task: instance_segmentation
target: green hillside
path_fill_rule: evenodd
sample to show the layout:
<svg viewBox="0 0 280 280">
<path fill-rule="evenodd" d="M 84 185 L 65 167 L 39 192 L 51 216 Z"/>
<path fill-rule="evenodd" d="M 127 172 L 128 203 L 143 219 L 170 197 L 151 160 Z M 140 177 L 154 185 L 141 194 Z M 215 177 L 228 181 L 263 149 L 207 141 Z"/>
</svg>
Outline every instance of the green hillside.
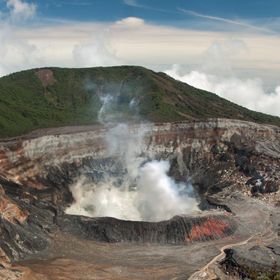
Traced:
<svg viewBox="0 0 280 280">
<path fill-rule="evenodd" d="M 202 119 L 216 117 L 241 119 L 261 123 L 280 125 L 280 118 L 251 111 L 219 97 L 215 94 L 200 90 L 175 80 L 163 73 L 157 73 L 141 67 L 129 66 L 122 66 L 118 67 L 106 67 L 75 69 L 51 68 L 33 69 L 16 73 L 0 78 L 0 137 L 8 137 L 22 134 L 38 128 L 69 125 L 90 124 L 98 122 L 98 113 L 102 105 L 101 98 L 108 95 L 113 99 L 109 108 L 106 113 L 119 120 L 132 120 L 136 116 L 140 119 L 144 119 L 157 122 L 176 121 L 194 119 Z"/>
</svg>

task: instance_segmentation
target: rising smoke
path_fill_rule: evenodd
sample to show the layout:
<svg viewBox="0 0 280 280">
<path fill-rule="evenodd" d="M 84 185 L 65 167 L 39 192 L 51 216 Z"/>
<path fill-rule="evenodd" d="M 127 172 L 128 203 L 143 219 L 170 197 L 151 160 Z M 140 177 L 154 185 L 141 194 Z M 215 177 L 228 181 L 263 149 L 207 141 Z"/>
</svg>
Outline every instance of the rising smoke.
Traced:
<svg viewBox="0 0 280 280">
<path fill-rule="evenodd" d="M 106 124 L 104 123 L 108 122 L 108 116 L 107 112 L 111 109 L 112 103 L 114 99 L 113 95 L 107 94 L 106 95 L 100 96 L 100 98 L 102 105 L 98 113 L 98 121 L 101 123 Z"/>
<path fill-rule="evenodd" d="M 133 170 L 138 173 L 136 178 L 128 174 L 121 186 L 117 186 L 115 180 L 107 177 L 107 181 L 101 182 L 97 184 L 89 183 L 85 178 L 81 179 L 75 184 L 72 185 L 70 189 L 76 202 L 66 211 L 69 214 L 75 214 L 93 217 L 104 216 L 108 216 L 128 220 L 134 220 L 157 221 L 168 219 L 178 214 L 186 214 L 198 210 L 197 202 L 195 198 L 189 195 L 193 192 L 192 185 L 187 185 L 182 183 L 178 184 L 171 178 L 167 174 L 169 170 L 170 166 L 168 161 L 157 161 L 153 160 L 145 164 L 137 170 Z M 135 187 L 132 189 L 130 184 L 135 184 Z"/>
<path fill-rule="evenodd" d="M 154 160 L 152 155 L 147 156 L 147 146 L 145 143 L 145 138 L 153 125 L 147 123 L 140 125 L 134 126 L 121 123 L 109 128 L 105 138 L 107 143 L 108 157 L 113 158 L 115 162 L 123 171 L 118 175 L 112 175 L 108 173 L 100 182 L 93 182 L 84 177 L 78 179 L 70 188 L 75 202 L 65 211 L 69 214 L 75 214 L 93 217 L 108 216 L 128 220 L 133 220 L 156 221 L 168 219 L 178 214 L 186 214 L 198 210 L 197 201 L 194 195 L 192 184 L 180 183 L 176 183 L 168 174 L 170 167 L 170 163 L 166 160 Z M 107 98 L 101 98 L 102 105 L 100 110 L 99 115 L 103 123 L 109 116 L 105 116 L 106 109 L 110 104 L 113 99 L 105 95 Z M 135 106 L 133 99 L 129 104 Z"/>
</svg>

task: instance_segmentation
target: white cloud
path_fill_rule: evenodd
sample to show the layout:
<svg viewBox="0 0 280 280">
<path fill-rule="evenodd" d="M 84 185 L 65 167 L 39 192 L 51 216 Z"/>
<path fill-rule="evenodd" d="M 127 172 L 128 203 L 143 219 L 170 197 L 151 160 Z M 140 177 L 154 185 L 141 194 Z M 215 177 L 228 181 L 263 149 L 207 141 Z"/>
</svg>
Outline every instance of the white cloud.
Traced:
<svg viewBox="0 0 280 280">
<path fill-rule="evenodd" d="M 21 36 L 17 35 L 18 23 L 22 24 L 24 20 L 25 21 L 35 16 L 36 12 L 36 5 L 34 4 L 19 0 L 5 0 L 6 4 L 8 9 L 9 9 L 9 13 L 2 13 L 0 19 L 0 58 L 1 56 L 0 65 L 0 76 L 7 74 L 14 71 L 26 68 L 31 67 L 37 66 L 38 64 L 42 63 L 42 59 L 39 57 L 39 53 L 36 45 L 30 43 L 28 39 Z"/>
<path fill-rule="evenodd" d="M 75 47 L 73 51 L 73 55 L 74 61 L 76 66 L 84 67 L 103 66 L 111 66 L 118 65 L 122 64 L 121 60 L 118 59 L 108 47 L 104 44 L 105 43 L 101 41 L 97 41 L 90 43 L 82 44 Z"/>
<path fill-rule="evenodd" d="M 0 63 L 0 76 L 10 73 L 16 70 L 32 67 L 38 66 L 42 62 L 39 56 L 38 50 L 35 45 L 31 44 L 27 41 L 17 36 L 15 28 L 7 25 L 3 25 L 5 26 L 1 26 L 0 37 L 1 44 L 0 45 L 0 54 L 1 58 Z"/>
<path fill-rule="evenodd" d="M 248 54 L 249 50 L 246 44 L 243 40 L 231 38 L 226 40 L 215 40 L 202 56 L 202 70 L 213 73 L 217 72 L 218 73 L 227 73 L 231 71 L 234 60 L 240 59 Z"/>
<path fill-rule="evenodd" d="M 273 92 L 266 92 L 262 80 L 257 78 L 253 79 L 243 79 L 231 76 L 229 77 L 221 77 L 203 72 L 199 71 L 191 71 L 187 73 L 180 73 L 180 66 L 175 65 L 169 70 L 164 72 L 176 79 L 184 82 L 198 88 L 213 92 L 224 98 L 253 110 L 259 111 L 265 113 L 280 116 L 280 86 L 277 86 Z"/>
<path fill-rule="evenodd" d="M 129 18 L 125 18 L 116 22 L 116 26 L 132 27 L 133 28 L 141 26 L 143 26 L 145 22 L 144 21 L 143 19 L 134 17 L 127 17 Z"/>
<path fill-rule="evenodd" d="M 122 60 L 117 57 L 115 47 L 112 43 L 113 37 L 114 39 L 114 34 L 112 34 L 110 26 L 99 26 L 96 30 L 92 30 L 92 34 L 87 39 L 83 40 L 73 48 L 73 57 L 75 66 L 83 67 L 104 66 L 113 66 L 122 64 Z"/>
<path fill-rule="evenodd" d="M 7 6 L 10 10 L 10 16 L 12 20 L 16 20 L 17 21 L 29 19 L 33 17 L 36 13 L 36 8 L 37 8 L 35 4 L 26 2 L 19 0 L 7 0 Z"/>
</svg>

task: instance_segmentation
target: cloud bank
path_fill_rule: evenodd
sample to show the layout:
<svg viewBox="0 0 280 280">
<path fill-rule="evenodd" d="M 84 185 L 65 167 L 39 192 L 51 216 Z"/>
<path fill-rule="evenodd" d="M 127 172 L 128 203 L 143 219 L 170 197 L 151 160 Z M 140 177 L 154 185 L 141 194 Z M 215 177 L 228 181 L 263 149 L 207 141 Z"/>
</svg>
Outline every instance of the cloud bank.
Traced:
<svg viewBox="0 0 280 280">
<path fill-rule="evenodd" d="M 278 49 L 280 38 L 266 33 L 259 32 L 247 33 L 243 30 L 229 32 L 193 30 L 189 25 L 184 28 L 152 23 L 136 17 L 128 17 L 119 19 L 114 22 L 74 22 L 68 21 L 40 19 L 39 23 L 36 15 L 37 7 L 30 2 L 19 0 L 8 0 L 9 13 L 0 19 L 0 33 L 1 45 L 0 54 L 1 58 L 0 65 L 0 76 L 16 71 L 33 67 L 51 66 L 72 67 L 104 66 L 126 64 L 140 65 L 159 70 L 165 70 L 166 66 L 178 63 L 191 66 L 200 65 L 201 61 L 206 59 L 205 52 L 216 41 L 233 39 L 242 42 L 246 45 L 247 52 L 242 52 L 231 61 L 232 66 L 239 69 L 257 70 L 263 73 L 280 71 L 280 57 Z M 15 51 L 18 63 L 14 64 L 13 52 Z M 130 5 L 137 2 L 129 0 Z"/>
<path fill-rule="evenodd" d="M 273 115 L 280 116 L 280 85 L 276 87 L 274 91 L 270 92 L 265 91 L 263 82 L 260 78 L 250 79 L 243 79 L 231 76 L 227 77 L 223 77 L 195 70 L 185 73 L 180 73 L 180 66 L 175 65 L 169 70 L 164 72 L 176 79 L 184 82 L 201 89 L 216 93 L 220 96 L 238 104 L 253 110 Z"/>
</svg>

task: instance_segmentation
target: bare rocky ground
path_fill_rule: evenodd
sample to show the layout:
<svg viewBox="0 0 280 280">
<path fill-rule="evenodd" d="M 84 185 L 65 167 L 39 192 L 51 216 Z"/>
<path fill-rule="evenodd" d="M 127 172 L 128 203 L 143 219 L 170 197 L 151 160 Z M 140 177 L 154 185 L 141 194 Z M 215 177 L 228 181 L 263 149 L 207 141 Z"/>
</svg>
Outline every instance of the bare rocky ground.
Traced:
<svg viewBox="0 0 280 280">
<path fill-rule="evenodd" d="M 206 122 L 196 122 L 173 124 L 161 124 L 150 126 L 146 139 L 147 147 L 146 152 L 149 157 L 168 159 L 171 163 L 170 175 L 179 181 L 190 177 L 201 202 L 202 213 L 189 216 L 179 216 L 167 221 L 158 223 L 128 222 L 107 218 L 87 218 L 65 215 L 63 210 L 73 202 L 68 187 L 79 174 L 87 174 L 85 170 L 96 170 L 90 175 L 92 180 L 98 180 L 103 172 L 115 172 L 119 163 L 107 156 L 104 142 L 105 128 L 99 127 L 65 128 L 58 130 L 38 131 L 20 138 L 0 142 L 1 193 L 0 202 L 1 215 L 0 226 L 0 256 L 1 260 L 0 279 L 247 279 L 254 279 L 271 270 L 280 271 L 279 235 L 280 225 L 280 195 L 279 190 L 280 168 L 280 128 L 233 120 L 210 120 Z M 137 125 L 131 125 L 131 133 L 137 132 Z"/>
</svg>

